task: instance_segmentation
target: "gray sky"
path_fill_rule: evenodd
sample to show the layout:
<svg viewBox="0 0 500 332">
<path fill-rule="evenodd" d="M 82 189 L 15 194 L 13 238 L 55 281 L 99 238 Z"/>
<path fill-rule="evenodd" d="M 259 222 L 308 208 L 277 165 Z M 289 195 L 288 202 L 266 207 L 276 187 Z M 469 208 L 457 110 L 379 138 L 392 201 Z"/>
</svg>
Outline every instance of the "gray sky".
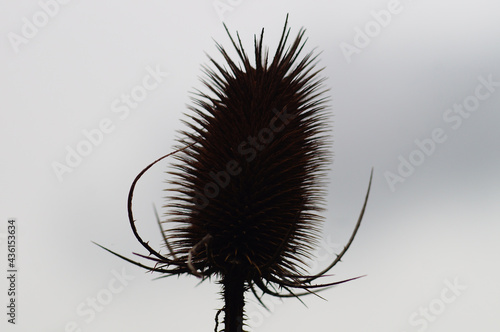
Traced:
<svg viewBox="0 0 500 332">
<path fill-rule="evenodd" d="M 323 243 L 311 268 L 326 266 L 345 245 L 361 208 L 372 165 L 375 169 L 371 196 L 363 224 L 350 250 L 325 282 L 363 275 L 368 276 L 321 293 L 328 301 L 305 296 L 306 307 L 294 298 L 282 302 L 268 297 L 270 313 L 258 306 L 250 294 L 246 305 L 252 332 L 317 330 L 401 332 L 426 331 L 499 331 L 500 289 L 498 285 L 500 241 L 500 173 L 500 63 L 498 4 L 491 1 L 317 1 L 313 4 L 302 1 L 105 1 L 46 1 L 3 2 L 1 6 L 0 73 L 1 112 L 0 133 L 0 267 L 7 269 L 7 219 L 16 218 L 18 227 L 17 326 L 8 324 L 4 313 L 0 322 L 1 331 L 213 331 L 215 311 L 222 306 L 215 281 L 200 284 L 194 277 L 170 278 L 153 281 L 155 277 L 99 249 L 92 240 L 130 257 L 132 251 L 144 253 L 129 228 L 126 215 L 126 198 L 131 181 L 146 164 L 171 151 L 192 91 L 200 87 L 201 65 L 208 62 L 204 51 L 220 59 L 212 38 L 231 49 L 221 18 L 232 32 L 238 30 L 245 48 L 251 53 L 254 34 L 265 28 L 264 42 L 273 53 L 287 13 L 293 37 L 303 25 L 307 30 L 307 51 L 317 48 L 331 94 L 334 162 L 331 169 Z M 150 203 L 161 205 L 167 161 L 148 172 L 135 195 L 140 232 L 155 245 L 161 241 Z M 7 278 L 0 278 L 0 302 L 7 303 Z M 133 94 L 136 99 L 127 101 L 123 96 Z M 80 158 L 69 151 L 80 151 Z"/>
</svg>

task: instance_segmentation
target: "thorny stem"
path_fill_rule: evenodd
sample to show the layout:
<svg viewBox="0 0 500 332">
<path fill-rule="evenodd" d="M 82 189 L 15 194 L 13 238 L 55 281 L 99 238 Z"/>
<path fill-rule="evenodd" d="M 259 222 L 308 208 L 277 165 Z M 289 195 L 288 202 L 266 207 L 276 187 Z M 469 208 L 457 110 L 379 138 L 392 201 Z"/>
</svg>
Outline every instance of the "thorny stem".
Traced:
<svg viewBox="0 0 500 332">
<path fill-rule="evenodd" d="M 238 268 L 234 267 L 224 276 L 222 281 L 223 287 L 223 292 L 225 304 L 224 309 L 225 318 L 224 319 L 225 327 L 224 332 L 243 332 L 244 298 L 245 286 L 244 271 L 242 271 Z"/>
</svg>

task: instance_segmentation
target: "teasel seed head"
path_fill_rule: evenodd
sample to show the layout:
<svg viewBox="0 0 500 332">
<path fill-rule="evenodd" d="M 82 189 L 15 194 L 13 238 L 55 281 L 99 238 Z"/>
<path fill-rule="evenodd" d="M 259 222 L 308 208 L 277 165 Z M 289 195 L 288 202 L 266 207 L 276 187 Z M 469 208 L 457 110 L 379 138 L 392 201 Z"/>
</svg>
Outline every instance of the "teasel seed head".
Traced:
<svg viewBox="0 0 500 332">
<path fill-rule="evenodd" d="M 223 47 L 217 44 L 226 62 L 223 66 L 210 59 L 217 71 L 204 67 L 207 78 L 203 81 L 210 93 L 199 92 L 186 122 L 189 129 L 181 132 L 182 141 L 195 144 L 176 155 L 175 171 L 170 172 L 174 189 L 170 190 L 167 207 L 170 211 L 171 220 L 180 226 L 168 232 L 173 237 L 172 248 L 178 255 L 187 257 L 192 249 L 208 235 L 210 240 L 192 254 L 192 263 L 202 275 L 217 274 L 222 276 L 232 269 L 245 270 L 245 279 L 249 282 L 256 278 L 283 280 L 300 273 L 319 237 L 322 218 L 319 213 L 322 207 L 324 190 L 322 186 L 330 159 L 325 91 L 321 84 L 323 80 L 314 66 L 316 58 L 311 52 L 299 59 L 304 43 L 302 29 L 291 45 L 287 45 L 290 30 L 285 25 L 282 36 L 273 58 L 270 62 L 262 44 L 263 32 L 259 39 L 255 38 L 255 61 L 253 65 L 238 39 L 238 43 L 228 33 L 239 56 L 240 64 L 233 61 Z"/>
<path fill-rule="evenodd" d="M 355 229 L 347 245 L 334 261 L 318 274 L 311 275 L 306 272 L 307 263 L 320 237 L 323 218 L 320 213 L 324 207 L 326 175 L 331 161 L 328 102 L 324 80 L 317 68 L 317 56 L 312 52 L 303 55 L 305 30 L 301 29 L 289 44 L 288 15 L 281 37 L 272 60 L 263 46 L 264 29 L 259 38 L 254 37 L 253 62 L 244 49 L 238 33 L 236 39 L 226 30 L 239 59 L 235 62 L 218 42 L 217 47 L 226 63 L 221 64 L 210 58 L 211 65 L 203 67 L 206 77 L 202 80 L 208 92 L 197 91 L 185 123 L 188 129 L 183 131 L 176 151 L 160 158 L 145 168 L 134 180 L 129 195 L 128 206 L 130 223 L 135 236 L 148 251 L 150 256 L 138 255 L 156 262 L 152 268 L 112 252 L 116 255 L 136 265 L 169 275 L 192 274 L 202 278 L 217 277 L 222 284 L 225 301 L 225 331 L 230 332 L 243 328 L 243 294 L 249 289 L 260 299 L 256 292 L 256 286 L 265 294 L 282 297 L 305 295 L 349 280 L 318 284 L 311 283 L 331 269 L 347 251 L 360 225 L 366 206 L 371 182 Z M 150 167 L 171 154 L 176 159 L 167 175 L 172 187 L 167 190 L 167 220 L 159 225 L 169 225 L 163 231 L 163 239 L 169 250 L 169 255 L 161 255 L 138 235 L 132 211 L 132 198 L 136 183 Z"/>
</svg>

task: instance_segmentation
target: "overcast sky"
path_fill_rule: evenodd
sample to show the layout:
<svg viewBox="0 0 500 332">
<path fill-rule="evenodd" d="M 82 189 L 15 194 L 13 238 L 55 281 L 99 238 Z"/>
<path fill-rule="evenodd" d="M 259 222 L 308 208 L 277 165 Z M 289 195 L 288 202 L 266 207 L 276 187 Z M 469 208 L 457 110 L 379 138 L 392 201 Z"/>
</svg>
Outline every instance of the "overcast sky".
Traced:
<svg viewBox="0 0 500 332">
<path fill-rule="evenodd" d="M 239 31 L 243 45 L 251 54 L 253 35 L 265 28 L 264 42 L 273 54 L 287 13 L 292 37 L 304 26 L 308 40 L 305 50 L 321 51 L 319 66 L 325 67 L 326 86 L 330 88 L 334 161 L 330 173 L 323 239 L 311 269 L 327 265 L 344 246 L 354 226 L 365 195 L 371 167 L 375 169 L 371 196 L 362 226 L 350 250 L 325 281 L 333 281 L 363 275 L 367 276 L 321 293 L 327 301 L 311 296 L 303 299 L 307 307 L 291 297 L 282 302 L 265 296 L 271 311 L 266 311 L 248 294 L 247 311 L 250 331 L 341 331 L 346 332 L 499 331 L 500 296 L 498 255 L 500 251 L 500 148 L 500 5 L 493 1 L 295 1 L 229 0 L 211 1 L 70 1 L 44 0 L 0 3 L 0 42 L 0 266 L 7 275 L 7 222 L 11 217 L 17 220 L 17 325 L 7 324 L 8 281 L 0 277 L 1 331 L 93 332 L 112 331 L 213 331 L 216 311 L 223 306 L 215 279 L 199 285 L 194 276 L 153 280 L 157 276 L 127 263 L 95 246 L 92 240 L 132 258 L 132 252 L 146 253 L 131 234 L 126 215 L 126 196 L 134 176 L 151 161 L 171 151 L 193 90 L 200 87 L 201 65 L 208 62 L 205 52 L 220 59 L 213 39 L 231 49 L 222 21 L 232 32 Z M 135 196 L 139 230 L 153 245 L 160 245 L 161 237 L 154 220 L 152 203 L 161 206 L 167 161 L 153 168 L 139 185 Z"/>
</svg>

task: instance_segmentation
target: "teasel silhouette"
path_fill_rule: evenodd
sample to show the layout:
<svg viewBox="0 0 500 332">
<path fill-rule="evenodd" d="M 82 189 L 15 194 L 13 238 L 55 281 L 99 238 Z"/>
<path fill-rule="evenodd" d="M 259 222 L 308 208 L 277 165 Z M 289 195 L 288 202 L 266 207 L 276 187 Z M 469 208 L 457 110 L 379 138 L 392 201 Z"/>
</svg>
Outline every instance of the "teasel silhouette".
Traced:
<svg viewBox="0 0 500 332">
<path fill-rule="evenodd" d="M 287 45 L 290 32 L 287 15 L 281 37 L 272 61 L 268 62 L 268 50 L 263 48 L 263 28 L 259 39 L 254 35 L 254 50 L 255 62 L 253 66 L 243 47 L 238 32 L 236 41 L 224 25 L 241 63 L 234 62 L 222 46 L 216 43 L 225 61 L 224 66 L 209 58 L 215 70 L 207 66 L 203 67 L 206 78 L 202 80 L 209 92 L 196 91 L 186 124 L 189 130 L 182 131 L 177 150 L 158 159 L 141 171 L 133 181 L 128 198 L 128 213 L 130 225 L 135 236 L 148 253 L 137 255 L 152 262 L 150 266 L 126 257 L 99 245 L 104 249 L 137 266 L 168 276 L 186 274 L 203 279 L 216 278 L 221 285 L 225 306 L 216 313 L 216 332 L 219 313 L 224 312 L 224 332 L 241 332 L 245 328 L 244 297 L 246 292 L 251 291 L 263 306 L 262 295 L 299 298 L 319 291 L 357 278 L 318 284 L 317 279 L 324 277 L 339 262 L 350 246 L 358 230 L 366 208 L 373 174 L 372 170 L 366 195 L 356 226 L 347 244 L 332 262 L 317 274 L 307 274 L 307 265 L 318 242 L 324 220 L 320 213 L 324 209 L 325 179 L 331 159 L 326 91 L 317 64 L 317 55 L 311 52 L 299 58 L 305 44 L 304 37 L 305 30 L 301 28 L 294 41 Z M 157 217 L 168 254 L 161 254 L 138 234 L 132 209 L 133 194 L 137 181 L 154 165 L 172 154 L 175 159 L 172 170 L 168 172 L 172 188 L 168 189 L 167 203 L 164 207 L 169 209 L 166 222 Z"/>
</svg>

